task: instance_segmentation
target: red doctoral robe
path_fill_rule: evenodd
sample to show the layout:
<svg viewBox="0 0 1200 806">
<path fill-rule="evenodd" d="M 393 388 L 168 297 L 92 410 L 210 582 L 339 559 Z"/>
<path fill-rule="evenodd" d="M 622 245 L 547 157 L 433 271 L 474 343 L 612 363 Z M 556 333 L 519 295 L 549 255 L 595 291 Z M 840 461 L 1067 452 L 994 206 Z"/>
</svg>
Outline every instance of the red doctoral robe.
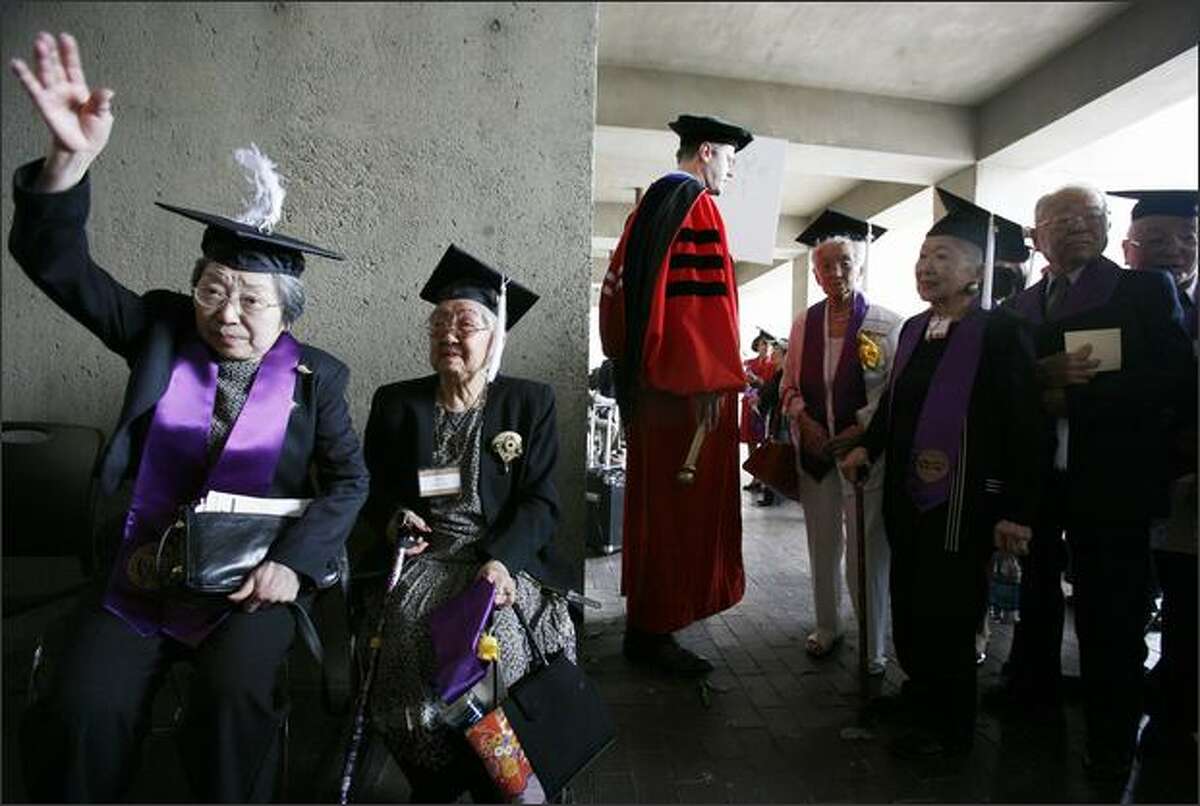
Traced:
<svg viewBox="0 0 1200 806">
<path fill-rule="evenodd" d="M 604 351 L 618 365 L 618 391 L 628 428 L 621 592 L 627 597 L 627 625 L 651 633 L 668 633 L 735 605 L 744 595 L 736 396 L 746 383 L 740 356 L 736 283 L 722 219 L 716 203 L 696 179 L 674 172 L 654 183 L 630 216 L 606 274 L 600 304 L 600 329 Z M 676 481 L 697 425 L 689 397 L 704 392 L 723 392 L 719 424 L 705 439 L 697 461 L 695 483 L 686 486 Z"/>
</svg>

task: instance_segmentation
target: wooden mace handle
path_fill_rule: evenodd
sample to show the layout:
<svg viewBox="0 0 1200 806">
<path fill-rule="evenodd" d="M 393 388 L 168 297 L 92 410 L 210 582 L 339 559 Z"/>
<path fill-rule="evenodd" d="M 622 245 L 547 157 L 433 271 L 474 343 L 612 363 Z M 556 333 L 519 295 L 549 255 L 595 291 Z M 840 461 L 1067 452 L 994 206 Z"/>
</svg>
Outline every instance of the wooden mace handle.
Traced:
<svg viewBox="0 0 1200 806">
<path fill-rule="evenodd" d="M 696 464 L 700 450 L 707 433 L 706 425 L 701 421 L 697 426 L 683 465 L 677 472 L 677 480 L 682 484 L 689 485 L 694 482 L 696 474 Z"/>
</svg>

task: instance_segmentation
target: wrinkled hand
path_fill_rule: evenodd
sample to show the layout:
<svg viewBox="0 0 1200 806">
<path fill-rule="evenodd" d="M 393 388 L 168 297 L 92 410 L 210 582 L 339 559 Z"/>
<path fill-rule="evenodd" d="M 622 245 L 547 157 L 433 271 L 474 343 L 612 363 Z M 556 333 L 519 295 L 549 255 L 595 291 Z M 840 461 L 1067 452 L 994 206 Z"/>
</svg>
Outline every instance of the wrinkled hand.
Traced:
<svg viewBox="0 0 1200 806">
<path fill-rule="evenodd" d="M 1031 528 L 1006 520 L 1002 520 L 996 523 L 993 530 L 995 547 L 1003 551 L 1019 556 L 1027 555 L 1029 542 L 1032 536 Z"/>
<path fill-rule="evenodd" d="M 389 542 L 394 544 L 397 540 L 401 530 L 408 530 L 415 533 L 430 533 L 431 529 L 418 514 L 410 510 L 402 508 L 393 515 L 387 526 L 385 535 Z M 416 544 L 403 550 L 406 556 L 413 556 L 421 553 L 430 545 L 423 538 L 419 538 Z"/>
<path fill-rule="evenodd" d="M 1067 417 L 1069 412 L 1066 399 L 1065 390 L 1061 388 L 1045 389 L 1041 395 L 1043 409 L 1049 414 L 1056 417 Z"/>
<path fill-rule="evenodd" d="M 243 611 L 254 612 L 263 604 L 285 603 L 294 601 L 299 591 L 300 583 L 298 575 L 288 566 L 273 561 L 267 560 L 250 572 L 239 589 L 228 596 L 229 600 L 243 605 Z"/>
<path fill-rule="evenodd" d="M 843 477 L 849 480 L 854 480 L 869 467 L 869 454 L 866 448 L 858 446 L 849 450 L 841 459 L 838 465 Z"/>
<path fill-rule="evenodd" d="M 81 179 L 91 161 L 106 147 L 114 120 L 111 109 L 114 92 L 107 88 L 90 89 L 84 75 L 77 42 L 71 34 L 63 33 L 56 38 L 47 32 L 40 32 L 34 40 L 34 70 L 19 58 L 10 62 L 11 69 L 20 80 L 52 136 L 52 145 L 44 171 L 64 175 L 42 178 L 38 184 L 69 178 Z M 65 188 L 53 187 L 40 189 L 60 190 Z"/>
<path fill-rule="evenodd" d="M 504 564 L 498 560 L 490 560 L 481 567 L 477 577 L 486 579 L 495 586 L 495 595 L 494 602 L 497 607 L 505 607 L 515 603 L 515 582 Z"/>
<path fill-rule="evenodd" d="M 840 460 L 861 441 L 864 431 L 859 425 L 855 424 L 848 427 L 829 439 L 828 449 L 835 458 Z"/>
<path fill-rule="evenodd" d="M 698 424 L 703 424 L 706 431 L 714 430 L 719 420 L 723 398 L 722 393 L 701 393 L 691 397 L 693 413 Z"/>
<path fill-rule="evenodd" d="M 801 439 L 801 447 L 807 454 L 826 459 L 832 458 L 830 447 L 830 437 L 826 429 L 806 412 L 802 411 L 797 418 Z"/>
<path fill-rule="evenodd" d="M 1094 376 L 1096 369 L 1100 364 L 1099 360 L 1091 360 L 1092 345 L 1085 344 L 1073 353 L 1061 352 L 1037 360 L 1036 373 L 1039 384 L 1046 389 L 1062 388 L 1068 385 L 1088 383 Z"/>
</svg>

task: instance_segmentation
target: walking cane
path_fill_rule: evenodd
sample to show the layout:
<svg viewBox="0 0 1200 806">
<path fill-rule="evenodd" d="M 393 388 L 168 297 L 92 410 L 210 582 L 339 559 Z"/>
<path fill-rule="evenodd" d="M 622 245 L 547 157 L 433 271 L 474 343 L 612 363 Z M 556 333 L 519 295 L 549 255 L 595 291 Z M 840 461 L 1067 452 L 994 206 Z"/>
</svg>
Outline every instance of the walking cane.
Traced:
<svg viewBox="0 0 1200 806">
<path fill-rule="evenodd" d="M 369 643 L 369 657 L 366 671 L 358 695 L 351 739 L 347 749 L 339 791 L 339 805 L 346 806 L 349 801 L 349 792 L 365 731 L 367 706 L 380 652 L 389 599 L 398 582 L 403 566 L 406 549 L 418 544 L 418 540 L 412 533 L 405 531 L 398 536 L 395 557 L 382 600 L 379 615 Z"/>
<path fill-rule="evenodd" d="M 865 468 L 856 468 L 854 481 L 855 517 L 856 540 L 858 547 L 856 569 L 858 584 L 857 600 L 858 610 L 858 658 L 861 690 L 866 694 L 869 677 L 867 592 L 865 521 L 864 488 Z"/>
</svg>

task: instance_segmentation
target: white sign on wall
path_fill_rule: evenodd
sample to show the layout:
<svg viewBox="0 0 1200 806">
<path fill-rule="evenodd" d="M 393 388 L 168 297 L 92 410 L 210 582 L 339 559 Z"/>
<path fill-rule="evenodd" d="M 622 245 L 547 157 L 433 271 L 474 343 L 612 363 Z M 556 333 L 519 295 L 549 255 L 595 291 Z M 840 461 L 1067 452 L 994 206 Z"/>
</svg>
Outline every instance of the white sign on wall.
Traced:
<svg viewBox="0 0 1200 806">
<path fill-rule="evenodd" d="M 750 144 L 737 154 L 733 179 L 716 198 L 724 220 L 729 240 L 730 251 L 735 260 L 772 265 L 776 239 L 776 232 L 780 213 L 787 140 L 757 136 Z"/>
</svg>

